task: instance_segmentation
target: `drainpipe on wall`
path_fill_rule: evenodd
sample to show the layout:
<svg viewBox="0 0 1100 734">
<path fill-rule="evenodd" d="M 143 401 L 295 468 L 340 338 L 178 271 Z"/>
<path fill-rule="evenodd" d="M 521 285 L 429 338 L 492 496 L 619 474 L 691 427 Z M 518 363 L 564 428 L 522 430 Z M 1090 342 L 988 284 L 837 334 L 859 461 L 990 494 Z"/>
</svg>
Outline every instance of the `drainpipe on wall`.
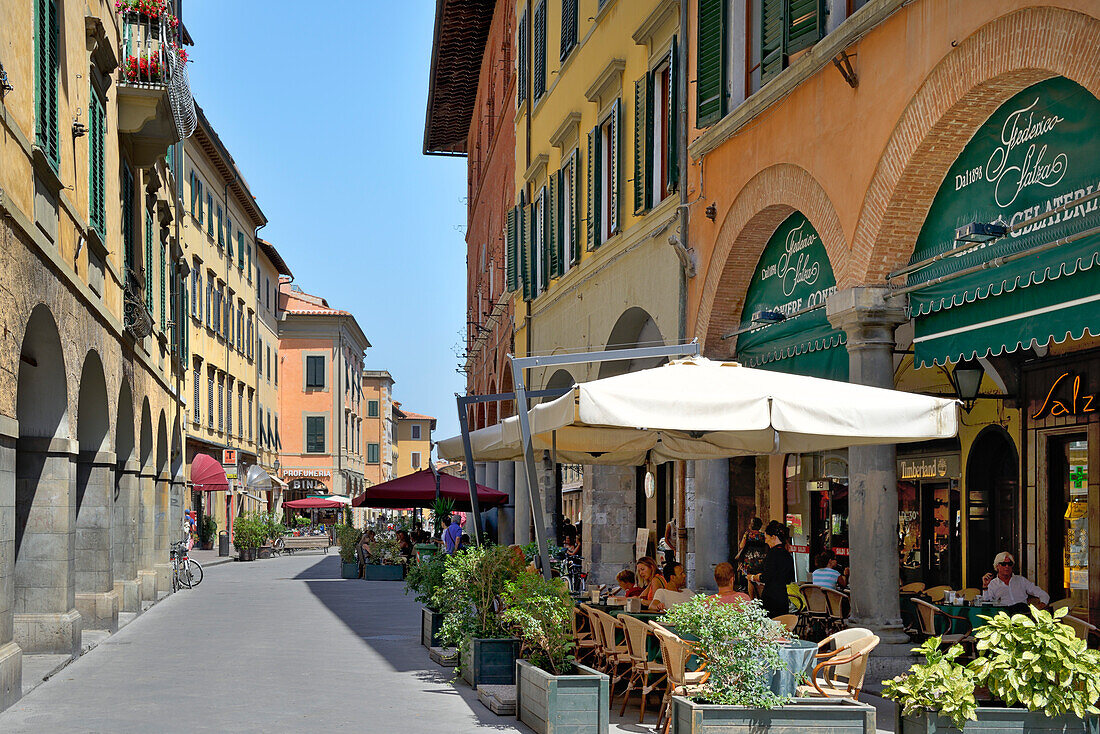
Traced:
<svg viewBox="0 0 1100 734">
<path fill-rule="evenodd" d="M 688 85 L 687 81 L 689 48 L 687 41 L 689 30 L 688 2 L 680 1 L 680 38 L 678 60 L 679 66 L 677 80 L 679 108 L 676 112 L 679 116 L 678 134 L 679 178 L 679 188 L 680 203 L 678 207 L 680 219 L 680 231 L 678 243 L 671 242 L 680 260 L 679 279 L 680 312 L 679 317 L 679 339 L 682 344 L 687 339 L 687 313 L 688 279 L 695 274 L 693 254 L 689 247 L 688 226 L 689 221 L 687 184 L 689 159 L 688 150 Z M 677 555 L 683 560 L 694 589 L 694 553 L 688 554 L 687 505 L 687 485 L 689 481 L 694 485 L 694 463 L 679 461 L 675 484 L 677 513 Z"/>
</svg>

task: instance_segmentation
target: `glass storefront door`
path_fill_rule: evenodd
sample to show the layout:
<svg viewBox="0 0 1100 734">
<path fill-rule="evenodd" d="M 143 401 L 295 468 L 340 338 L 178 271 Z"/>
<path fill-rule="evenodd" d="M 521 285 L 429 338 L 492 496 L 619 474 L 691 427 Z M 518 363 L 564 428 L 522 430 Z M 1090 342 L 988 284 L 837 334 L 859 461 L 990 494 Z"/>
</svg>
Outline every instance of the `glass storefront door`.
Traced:
<svg viewBox="0 0 1100 734">
<path fill-rule="evenodd" d="M 961 577 L 961 508 L 958 482 L 953 479 L 935 481 L 899 482 L 899 558 L 902 583 L 921 581 L 929 587 L 943 585 L 959 588 Z"/>
<path fill-rule="evenodd" d="M 1050 530 L 1049 535 L 1051 561 L 1049 565 L 1050 578 L 1047 586 L 1052 599 L 1067 598 L 1071 600 L 1071 608 L 1086 611 L 1089 605 L 1088 464 L 1088 441 L 1084 433 L 1066 437 L 1050 438 L 1049 445 Z"/>
</svg>

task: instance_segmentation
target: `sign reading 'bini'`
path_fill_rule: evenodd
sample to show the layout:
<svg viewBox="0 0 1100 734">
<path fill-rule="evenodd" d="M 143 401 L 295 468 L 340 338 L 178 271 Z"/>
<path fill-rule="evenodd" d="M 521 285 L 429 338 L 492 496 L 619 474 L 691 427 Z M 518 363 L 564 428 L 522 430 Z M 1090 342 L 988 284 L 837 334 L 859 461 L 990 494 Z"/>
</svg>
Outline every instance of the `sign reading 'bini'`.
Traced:
<svg viewBox="0 0 1100 734">
<path fill-rule="evenodd" d="M 1080 415 L 1095 412 L 1098 407 L 1094 403 L 1096 396 L 1082 391 L 1082 375 L 1075 375 L 1069 380 L 1070 372 L 1065 372 L 1053 381 L 1039 409 L 1031 418 L 1037 420 L 1047 416 L 1054 417 L 1069 415 Z"/>
</svg>

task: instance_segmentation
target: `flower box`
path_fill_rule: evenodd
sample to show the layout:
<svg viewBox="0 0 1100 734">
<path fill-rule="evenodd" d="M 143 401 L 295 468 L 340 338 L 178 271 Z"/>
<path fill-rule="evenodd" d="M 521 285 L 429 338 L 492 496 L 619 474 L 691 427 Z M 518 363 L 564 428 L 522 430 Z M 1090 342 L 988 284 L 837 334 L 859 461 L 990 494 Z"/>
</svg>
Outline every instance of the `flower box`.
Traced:
<svg viewBox="0 0 1100 734">
<path fill-rule="evenodd" d="M 424 605 L 422 613 L 421 643 L 428 648 L 443 646 L 439 636 L 444 619 L 444 615 Z"/>
<path fill-rule="evenodd" d="M 341 561 L 341 579 L 357 579 L 359 575 L 359 567 L 357 562 L 345 562 Z"/>
<path fill-rule="evenodd" d="M 876 713 L 874 707 L 847 699 L 802 698 L 793 700 L 786 705 L 770 709 L 700 704 L 682 696 L 673 696 L 670 728 L 673 734 L 757 734 L 765 730 L 769 734 L 800 734 L 816 732 L 823 734 L 876 734 Z"/>
<path fill-rule="evenodd" d="M 519 656 L 520 639 L 514 638 L 492 639 L 483 638 L 474 638 L 461 649 L 461 669 L 463 679 L 475 689 L 478 685 L 515 685 L 515 663 Z"/>
<path fill-rule="evenodd" d="M 577 673 L 568 675 L 553 675 L 521 659 L 516 661 L 516 714 L 518 719 L 539 734 L 607 734 L 609 727 L 609 676 L 582 665 L 576 665 Z"/>
<path fill-rule="evenodd" d="M 1051 718 L 1040 712 L 1031 712 L 1023 709 L 995 707 L 980 707 L 976 709 L 977 719 L 967 722 L 962 730 L 962 734 L 1038 734 L 1044 732 L 1055 732 L 1068 734 L 1096 732 L 1100 726 L 1100 716 L 1091 716 L 1084 719 L 1071 715 Z M 953 726 L 950 720 L 935 714 L 928 713 L 912 716 L 903 716 L 898 707 L 895 717 L 897 734 L 960 734 L 960 730 Z"/>
<path fill-rule="evenodd" d="M 404 567 L 400 565 L 365 564 L 363 577 L 365 580 L 388 581 L 400 581 L 403 579 Z"/>
</svg>

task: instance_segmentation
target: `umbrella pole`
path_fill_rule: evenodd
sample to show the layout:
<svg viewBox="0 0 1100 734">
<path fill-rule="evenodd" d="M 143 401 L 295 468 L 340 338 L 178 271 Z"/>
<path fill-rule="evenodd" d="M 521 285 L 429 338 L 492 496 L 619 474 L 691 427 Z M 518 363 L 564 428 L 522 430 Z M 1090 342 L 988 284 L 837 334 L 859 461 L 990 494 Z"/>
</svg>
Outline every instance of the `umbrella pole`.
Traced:
<svg viewBox="0 0 1100 734">
<path fill-rule="evenodd" d="M 470 496 L 471 510 L 473 518 L 475 544 L 479 546 L 482 544 L 482 534 L 480 510 L 478 502 L 476 478 L 473 465 L 473 455 L 464 401 L 458 396 L 458 415 L 464 449 L 467 479 Z M 439 478 L 437 473 L 436 478 L 436 496 L 439 497 Z"/>
<path fill-rule="evenodd" d="M 514 356 L 509 355 L 512 365 L 512 369 L 515 386 L 517 414 L 520 424 L 528 482 L 527 482 L 536 543 L 544 578 L 549 580 L 551 576 L 548 548 L 544 540 L 545 530 L 541 493 L 535 463 L 532 438 L 527 406 L 526 391 L 522 369 L 516 369 Z M 472 455 L 468 433 L 463 434 L 468 458 Z"/>
</svg>

